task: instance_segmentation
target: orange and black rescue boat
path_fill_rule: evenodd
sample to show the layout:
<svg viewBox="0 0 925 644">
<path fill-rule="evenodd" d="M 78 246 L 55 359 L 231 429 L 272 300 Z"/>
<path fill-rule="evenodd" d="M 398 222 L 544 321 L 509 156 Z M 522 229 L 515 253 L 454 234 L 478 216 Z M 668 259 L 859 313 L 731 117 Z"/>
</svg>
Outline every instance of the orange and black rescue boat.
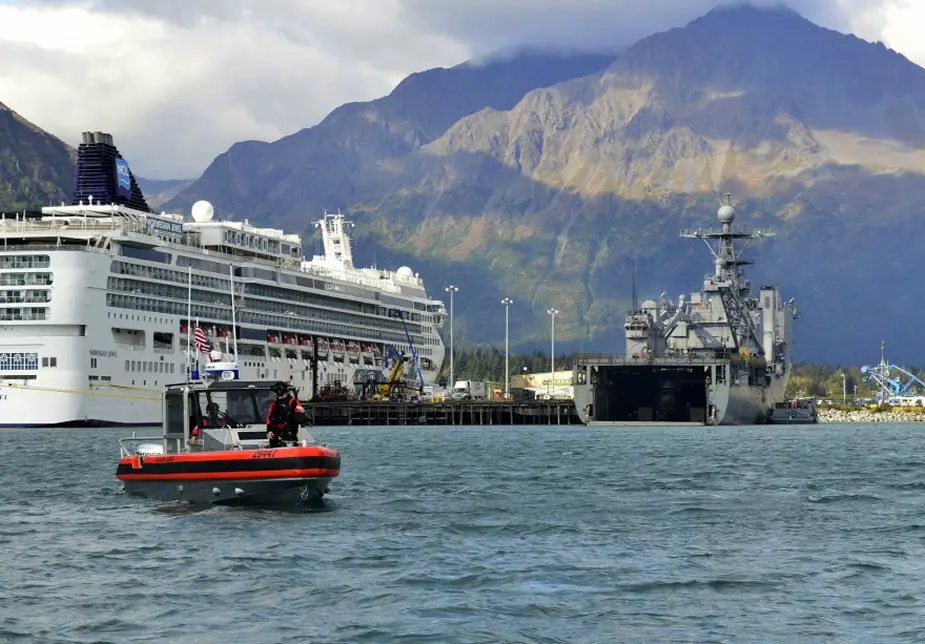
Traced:
<svg viewBox="0 0 925 644">
<path fill-rule="evenodd" d="M 190 382 L 166 386 L 163 396 L 163 436 L 120 438 L 121 455 L 116 474 L 127 493 L 167 500 L 182 500 L 197 504 L 246 505 L 318 504 L 329 490 L 329 484 L 340 472 L 340 451 L 315 443 L 307 424 L 298 428 L 298 438 L 271 448 L 267 437 L 266 418 L 276 396 L 272 388 L 276 381 L 217 380 L 210 382 Z M 297 390 L 291 389 L 290 394 L 297 399 Z"/>
</svg>

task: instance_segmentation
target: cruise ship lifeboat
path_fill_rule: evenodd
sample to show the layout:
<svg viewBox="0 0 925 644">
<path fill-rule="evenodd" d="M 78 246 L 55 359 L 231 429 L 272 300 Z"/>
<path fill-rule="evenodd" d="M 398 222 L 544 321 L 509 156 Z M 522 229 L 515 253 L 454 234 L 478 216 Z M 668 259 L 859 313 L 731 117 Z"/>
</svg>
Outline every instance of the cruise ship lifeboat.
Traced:
<svg viewBox="0 0 925 644">
<path fill-rule="evenodd" d="M 180 500 L 199 505 L 316 505 L 321 503 L 332 481 L 340 472 L 340 451 L 315 443 L 307 427 L 300 427 L 298 441 L 282 447 L 270 448 L 266 436 L 265 415 L 275 395 L 270 389 L 275 381 L 220 381 L 169 385 L 163 394 L 164 420 L 162 436 L 120 438 L 121 455 L 115 477 L 122 482 L 126 493 L 165 500 Z"/>
</svg>

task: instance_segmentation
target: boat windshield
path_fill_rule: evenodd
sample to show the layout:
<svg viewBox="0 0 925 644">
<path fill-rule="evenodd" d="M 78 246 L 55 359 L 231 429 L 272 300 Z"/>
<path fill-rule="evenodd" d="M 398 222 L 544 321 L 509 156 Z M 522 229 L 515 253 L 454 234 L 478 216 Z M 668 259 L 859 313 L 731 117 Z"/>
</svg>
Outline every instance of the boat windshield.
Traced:
<svg viewBox="0 0 925 644">
<path fill-rule="evenodd" d="M 266 414 L 270 404 L 275 397 L 272 391 L 248 389 L 244 390 L 203 391 L 196 392 L 204 426 L 209 427 L 242 427 L 250 425 L 263 425 L 266 421 Z"/>
</svg>

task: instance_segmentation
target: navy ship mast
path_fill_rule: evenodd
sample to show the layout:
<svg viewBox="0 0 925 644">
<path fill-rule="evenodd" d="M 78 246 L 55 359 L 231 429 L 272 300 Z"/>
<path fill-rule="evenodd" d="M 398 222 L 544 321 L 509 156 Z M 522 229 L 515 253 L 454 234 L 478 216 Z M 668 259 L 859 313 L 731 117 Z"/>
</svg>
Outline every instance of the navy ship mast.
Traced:
<svg viewBox="0 0 925 644">
<path fill-rule="evenodd" d="M 680 234 L 682 238 L 703 239 L 714 258 L 715 272 L 705 278 L 704 293 L 717 293 L 725 310 L 727 322 L 732 331 L 732 337 L 736 351 L 746 350 L 757 355 L 765 355 L 751 312 L 758 305 L 751 294 L 751 282 L 743 277 L 741 266 L 754 263 L 741 257 L 753 241 L 775 236 L 777 232 L 760 230 L 748 231 L 733 227 L 736 212 L 731 203 L 731 195 L 727 192 L 724 200 L 716 215 L 722 228 L 709 230 L 685 231 Z M 737 247 L 736 240 L 747 240 Z"/>
</svg>

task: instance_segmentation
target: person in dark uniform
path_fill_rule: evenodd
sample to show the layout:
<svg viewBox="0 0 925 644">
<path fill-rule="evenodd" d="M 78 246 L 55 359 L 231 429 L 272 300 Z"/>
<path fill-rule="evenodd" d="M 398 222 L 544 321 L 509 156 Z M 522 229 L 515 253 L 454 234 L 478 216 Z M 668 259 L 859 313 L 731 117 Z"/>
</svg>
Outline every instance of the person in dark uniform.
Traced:
<svg viewBox="0 0 925 644">
<path fill-rule="evenodd" d="M 270 389 L 276 394 L 276 398 L 271 404 L 266 418 L 267 434 L 271 448 L 280 447 L 287 443 L 295 443 L 298 439 L 298 426 L 308 423 L 308 418 L 303 407 L 292 393 L 287 383 L 280 381 L 274 384 Z"/>
<path fill-rule="evenodd" d="M 199 429 L 201 422 L 197 400 L 195 395 L 191 393 L 188 397 L 189 413 L 189 419 L 190 435 L 189 442 L 194 444 L 198 443 L 200 434 Z"/>
</svg>

